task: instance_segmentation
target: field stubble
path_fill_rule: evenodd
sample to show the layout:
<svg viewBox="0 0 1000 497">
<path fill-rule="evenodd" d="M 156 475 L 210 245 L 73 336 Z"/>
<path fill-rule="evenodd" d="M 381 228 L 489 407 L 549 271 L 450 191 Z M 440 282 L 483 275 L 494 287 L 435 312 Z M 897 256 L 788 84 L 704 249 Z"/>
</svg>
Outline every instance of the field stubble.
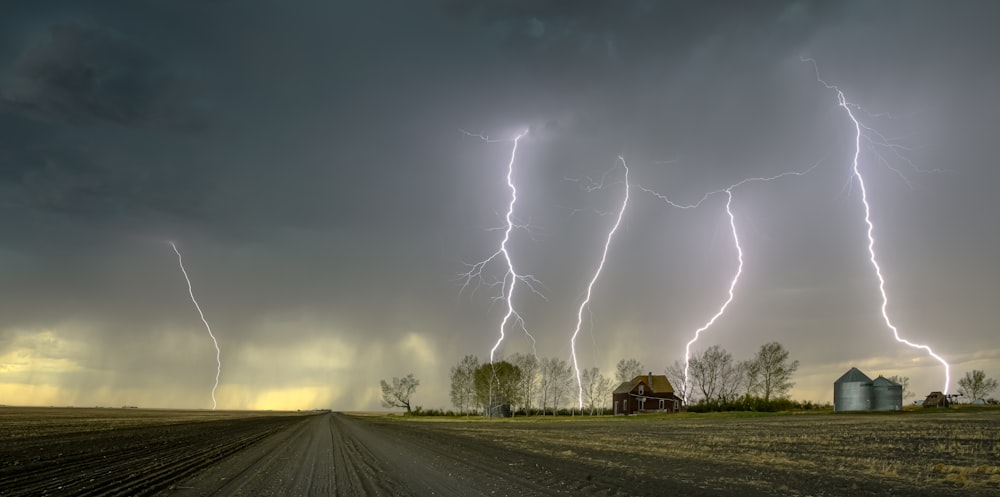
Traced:
<svg viewBox="0 0 1000 497">
<path fill-rule="evenodd" d="M 499 491 L 533 495 L 689 495 L 920 496 L 997 495 L 1000 490 L 1000 409 L 838 415 L 826 414 L 756 416 L 701 414 L 629 417 L 539 417 L 499 420 L 326 415 L 305 416 L 298 413 L 182 411 L 119 409 L 52 409 L 0 408 L 0 497 L 26 495 L 162 495 L 187 492 L 202 495 L 238 495 L 229 487 L 281 491 L 302 490 L 298 495 L 325 495 L 392 488 L 386 495 L 445 495 L 492 495 Z M 287 475 L 287 481 L 275 483 L 274 475 Z"/>
<path fill-rule="evenodd" d="M 724 415 L 678 415 L 644 419 L 605 418 L 594 421 L 582 420 L 574 422 L 518 420 L 494 423 L 456 423 L 440 427 L 469 437 L 484 438 L 507 448 L 574 460 L 629 473 L 638 478 L 654 478 L 667 472 L 682 479 L 705 480 L 708 473 L 749 486 L 759 485 L 779 490 L 781 485 L 788 485 L 787 491 L 815 486 L 845 493 L 864 488 L 899 489 L 899 493 L 960 490 L 962 495 L 992 494 L 1000 489 L 1000 409 L 964 412 L 904 413 L 893 415 L 848 414 L 782 415 L 755 417 L 728 417 Z"/>
</svg>

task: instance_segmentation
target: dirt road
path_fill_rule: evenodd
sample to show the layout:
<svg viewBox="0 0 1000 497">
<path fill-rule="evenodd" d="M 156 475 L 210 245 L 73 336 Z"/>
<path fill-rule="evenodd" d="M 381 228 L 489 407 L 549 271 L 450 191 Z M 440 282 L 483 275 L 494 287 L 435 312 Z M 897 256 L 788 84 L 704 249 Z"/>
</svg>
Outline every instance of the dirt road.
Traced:
<svg viewBox="0 0 1000 497">
<path fill-rule="evenodd" d="M 561 471 L 558 463 L 543 457 L 509 451 L 486 441 L 454 435 L 445 437 L 431 425 L 403 423 L 334 414 L 310 417 L 295 426 L 215 465 L 159 495 L 182 497 L 211 496 L 259 496 L 276 495 L 299 496 L 450 496 L 545 496 L 573 494 L 630 495 L 611 490 L 609 486 L 591 482 L 592 476 L 580 474 L 578 466 L 567 472 Z"/>
<path fill-rule="evenodd" d="M 1000 481 L 987 474 L 977 476 L 983 483 L 951 481 L 931 475 L 925 484 L 902 476 L 903 468 L 871 472 L 866 458 L 879 457 L 878 447 L 890 446 L 898 436 L 880 428 L 870 450 L 852 455 L 856 462 L 823 452 L 830 450 L 851 458 L 848 442 L 870 432 L 871 418 L 804 419 L 782 418 L 738 420 L 722 423 L 647 422 L 608 418 L 598 421 L 506 421 L 468 422 L 449 420 L 404 421 L 382 417 L 354 417 L 335 413 L 312 418 L 206 469 L 161 496 L 201 496 L 286 495 L 290 496 L 365 495 L 410 496 L 657 496 L 672 495 L 695 496 L 846 496 L 995 495 Z M 951 422 L 959 432 L 972 432 L 969 445 L 956 446 L 973 467 L 1000 471 L 993 462 L 998 451 L 994 416 Z M 844 432 L 846 438 L 827 448 L 811 435 L 822 425 L 833 425 L 829 434 Z M 945 437 L 931 417 L 911 421 L 916 432 Z M 934 459 L 912 452 L 898 455 L 900 463 L 913 460 L 919 473 L 931 473 L 918 467 Z M 963 460 L 943 453 L 938 456 L 957 465 Z M 899 432 L 900 442 L 912 437 L 914 432 Z M 835 467 L 824 461 L 839 461 Z"/>
</svg>

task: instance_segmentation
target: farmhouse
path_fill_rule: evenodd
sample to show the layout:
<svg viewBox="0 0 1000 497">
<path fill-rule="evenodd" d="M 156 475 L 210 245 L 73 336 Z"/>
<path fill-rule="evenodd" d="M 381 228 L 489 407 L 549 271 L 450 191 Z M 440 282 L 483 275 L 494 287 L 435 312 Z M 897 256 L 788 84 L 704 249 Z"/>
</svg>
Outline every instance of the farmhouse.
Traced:
<svg viewBox="0 0 1000 497">
<path fill-rule="evenodd" d="M 614 414 L 619 415 L 625 415 L 641 413 L 668 412 L 676 412 L 680 410 L 682 400 L 674 395 L 674 389 L 665 375 L 654 375 L 650 372 L 649 374 L 637 376 L 630 381 L 622 382 L 612 393 Z"/>
</svg>

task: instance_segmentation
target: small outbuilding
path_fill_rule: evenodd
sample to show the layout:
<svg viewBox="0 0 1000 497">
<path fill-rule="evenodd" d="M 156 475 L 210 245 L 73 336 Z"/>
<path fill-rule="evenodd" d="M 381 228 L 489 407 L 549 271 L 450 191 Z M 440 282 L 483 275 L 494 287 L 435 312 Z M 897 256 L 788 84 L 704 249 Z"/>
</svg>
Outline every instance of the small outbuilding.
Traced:
<svg viewBox="0 0 1000 497">
<path fill-rule="evenodd" d="M 923 407 L 927 408 L 940 407 L 949 407 L 950 403 L 948 396 L 939 391 L 935 391 L 930 393 L 925 399 L 923 403 Z"/>
<path fill-rule="evenodd" d="M 637 376 L 630 381 L 623 382 L 614 390 L 612 396 L 614 415 L 626 415 L 642 413 L 671 413 L 680 411 L 682 401 L 674 393 L 674 389 L 665 375 L 654 375 L 650 372 L 646 375 Z"/>
</svg>

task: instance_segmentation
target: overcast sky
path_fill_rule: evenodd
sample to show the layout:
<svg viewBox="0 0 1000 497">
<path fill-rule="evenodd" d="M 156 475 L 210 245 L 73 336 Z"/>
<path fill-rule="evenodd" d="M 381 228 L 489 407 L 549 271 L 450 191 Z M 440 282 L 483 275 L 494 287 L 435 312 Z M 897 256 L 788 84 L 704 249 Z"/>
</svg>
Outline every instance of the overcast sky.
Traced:
<svg viewBox="0 0 1000 497">
<path fill-rule="evenodd" d="M 581 366 L 597 366 L 610 375 L 619 358 L 636 357 L 655 373 L 682 357 L 686 342 L 722 305 L 738 262 L 723 195 L 713 195 L 696 209 L 677 209 L 638 189 L 640 185 L 684 204 L 745 179 L 813 168 L 808 174 L 735 188 L 732 206 L 745 264 L 730 307 L 693 347 L 720 345 L 742 360 L 768 341 L 780 341 L 801 363 L 792 397 L 831 403 L 833 381 L 853 365 L 871 375 L 905 374 L 918 396 L 944 387 L 944 368 L 924 352 L 896 342 L 881 317 L 878 283 L 868 257 L 861 189 L 851 177 L 854 125 L 804 57 L 815 59 L 823 80 L 842 89 L 868 131 L 860 157 L 892 320 L 904 338 L 930 346 L 953 365 L 951 388 L 972 368 L 1000 377 L 1000 289 L 997 136 L 1000 125 L 995 2 L 840 2 L 312 1 L 3 1 L 0 25 L 0 404 L 211 408 L 216 351 L 192 303 L 169 241 L 176 243 L 222 352 L 218 407 L 379 409 L 379 380 L 414 373 L 421 382 L 413 401 L 425 407 L 448 408 L 449 368 L 468 353 L 488 361 L 505 309 L 493 287 L 462 291 L 460 273 L 498 250 L 511 193 L 505 180 L 515 135 L 525 130 L 514 165 L 516 223 L 507 247 L 517 270 L 537 277 L 544 299 L 519 288 L 514 300 L 542 356 L 568 359 L 576 314 L 626 190 L 619 155 L 627 161 L 632 195 L 598 283 L 577 345 Z M 498 356 L 533 350 L 524 332 L 508 328 Z M 489 265 L 486 282 L 504 277 L 502 265 Z"/>
</svg>

